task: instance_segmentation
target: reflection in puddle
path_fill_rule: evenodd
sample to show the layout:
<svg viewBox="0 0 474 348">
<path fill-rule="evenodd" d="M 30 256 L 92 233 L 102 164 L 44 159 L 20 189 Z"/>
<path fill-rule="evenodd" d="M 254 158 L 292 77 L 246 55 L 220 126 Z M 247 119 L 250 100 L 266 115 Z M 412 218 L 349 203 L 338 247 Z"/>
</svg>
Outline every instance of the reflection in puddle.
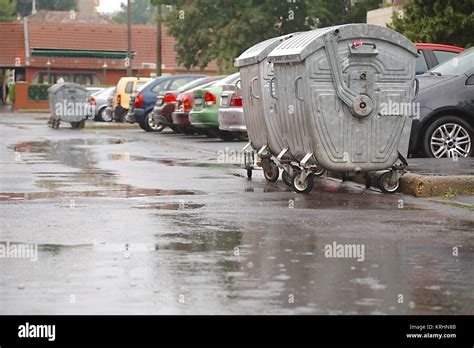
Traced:
<svg viewBox="0 0 474 348">
<path fill-rule="evenodd" d="M 114 189 L 104 190 L 78 191 L 57 191 L 43 192 L 21 193 L 0 193 L 0 201 L 29 201 L 49 199 L 60 198 L 62 197 L 67 198 L 75 197 L 74 198 L 84 197 L 93 198 L 102 197 L 125 198 L 151 197 L 166 196 L 185 196 L 203 194 L 204 192 L 184 190 L 170 190 L 148 189 L 141 189 L 126 185 L 114 185 Z"/>
<path fill-rule="evenodd" d="M 129 141 L 123 138 L 116 138 L 106 139 L 101 138 L 97 139 L 70 139 L 57 142 L 44 141 L 40 142 L 26 142 L 18 144 L 11 148 L 20 155 L 21 161 L 28 164 L 57 162 L 69 166 L 80 171 L 62 172 L 36 172 L 38 179 L 36 183 L 38 187 L 49 190 L 46 192 L 38 192 L 24 193 L 8 192 L 0 193 L 0 201 L 27 201 L 68 197 L 119 197 L 124 198 L 170 196 L 182 196 L 203 194 L 203 192 L 192 190 L 174 190 L 144 189 L 115 183 L 116 173 L 97 169 L 96 158 L 87 146 L 118 144 L 123 144 Z"/>
<path fill-rule="evenodd" d="M 141 205 L 136 206 L 133 208 L 142 209 L 147 209 L 168 210 L 182 210 L 197 209 L 201 208 L 205 206 L 204 204 L 198 204 L 181 202 L 179 203 L 157 203 Z"/>
<path fill-rule="evenodd" d="M 227 163 L 218 163 L 188 162 L 191 160 L 187 159 L 176 160 L 170 159 L 164 159 L 144 157 L 144 156 L 131 155 L 127 153 L 116 153 L 108 156 L 108 160 L 121 161 L 126 161 L 149 162 L 153 162 L 173 167 L 182 167 L 205 168 L 218 168 L 227 169 L 240 168 L 241 166 L 237 164 Z"/>
</svg>

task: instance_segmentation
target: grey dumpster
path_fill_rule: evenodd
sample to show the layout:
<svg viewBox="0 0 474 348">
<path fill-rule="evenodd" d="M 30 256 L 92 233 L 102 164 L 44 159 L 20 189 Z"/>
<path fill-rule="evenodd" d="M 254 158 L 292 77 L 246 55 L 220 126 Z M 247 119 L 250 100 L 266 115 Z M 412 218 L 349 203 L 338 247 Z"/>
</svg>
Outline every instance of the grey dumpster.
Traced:
<svg viewBox="0 0 474 348">
<path fill-rule="evenodd" d="M 54 128 L 59 128 L 60 122 L 62 121 L 70 123 L 73 128 L 83 128 L 85 124 L 85 120 L 90 116 L 93 115 L 93 111 L 89 101 L 88 91 L 80 84 L 63 82 L 54 85 L 48 89 L 48 96 L 51 115 L 49 125 Z"/>
<path fill-rule="evenodd" d="M 271 155 L 278 155 L 284 147 L 284 140 L 279 133 L 281 126 L 278 122 L 279 119 L 274 115 L 278 112 L 275 101 L 270 95 L 270 82 L 274 77 L 272 64 L 268 62 L 267 57 L 270 52 L 282 42 L 300 34 L 296 33 L 270 39 L 262 42 L 248 49 L 240 56 L 236 59 L 235 66 L 240 68 L 244 113 L 245 120 L 251 147 L 258 152 L 262 160 L 265 176 L 270 181 L 276 181 L 279 173 L 278 169 L 270 159 Z"/>
<path fill-rule="evenodd" d="M 299 186 L 296 191 L 306 191 L 307 179 L 311 177 L 309 169 L 316 163 L 331 171 L 348 172 L 367 172 L 391 169 L 387 192 L 398 187 L 398 180 L 405 165 L 412 119 L 408 111 L 415 95 L 415 60 L 417 56 L 415 45 L 402 35 L 388 28 L 364 24 L 350 24 L 315 30 L 283 42 L 269 54 L 268 58 L 273 64 L 277 80 L 276 89 L 277 104 L 282 112 L 278 113 L 288 147 L 286 155 L 297 161 L 302 172 L 297 179 Z"/>
</svg>

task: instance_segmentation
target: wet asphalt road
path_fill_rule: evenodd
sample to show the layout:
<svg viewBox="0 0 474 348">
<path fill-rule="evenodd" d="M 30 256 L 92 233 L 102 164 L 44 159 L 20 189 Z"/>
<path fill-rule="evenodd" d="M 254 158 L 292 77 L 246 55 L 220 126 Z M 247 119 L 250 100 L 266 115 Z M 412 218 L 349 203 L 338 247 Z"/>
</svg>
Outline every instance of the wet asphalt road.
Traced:
<svg viewBox="0 0 474 348">
<path fill-rule="evenodd" d="M 0 196 L 1 216 L 0 243 L 20 243 L 38 245 L 38 260 L 0 258 L 0 314 L 474 314 L 474 215 L 472 210 L 437 202 L 400 195 L 388 196 L 353 183 L 324 178 L 317 181 L 315 190 L 308 196 L 296 195 L 281 182 L 267 184 L 259 171 L 250 182 L 237 164 L 220 162 L 237 162 L 235 153 L 245 145 L 198 137 L 186 137 L 170 133 L 150 134 L 135 129 L 95 130 L 49 129 L 45 121 L 26 116 L 3 114 L 0 120 Z M 364 246 L 363 259 L 326 257 L 325 246 L 337 244 Z"/>
</svg>

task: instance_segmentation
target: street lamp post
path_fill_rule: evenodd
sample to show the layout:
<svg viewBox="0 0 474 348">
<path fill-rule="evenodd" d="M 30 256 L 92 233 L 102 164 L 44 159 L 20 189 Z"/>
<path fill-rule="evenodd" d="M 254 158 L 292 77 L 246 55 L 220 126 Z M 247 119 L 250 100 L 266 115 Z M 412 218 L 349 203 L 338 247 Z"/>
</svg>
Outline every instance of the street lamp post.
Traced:
<svg viewBox="0 0 474 348">
<path fill-rule="evenodd" d="M 102 67 L 103 67 L 103 84 L 106 85 L 107 77 L 107 70 L 108 66 L 106 62 L 105 61 Z"/>
<path fill-rule="evenodd" d="M 127 0 L 127 33 L 128 31 L 127 38 L 128 45 L 127 52 L 127 67 L 126 65 L 127 71 L 127 76 L 132 76 L 133 72 L 132 71 L 132 41 L 131 34 L 132 36 L 131 19 L 131 0 Z"/>
<path fill-rule="evenodd" d="M 157 5 L 157 54 L 156 69 L 156 73 L 158 77 L 162 75 L 162 33 L 161 12 L 161 5 Z"/>
<path fill-rule="evenodd" d="M 48 84 L 51 84 L 51 66 L 52 64 L 50 60 L 48 60 L 46 64 L 47 65 L 48 77 Z"/>
</svg>

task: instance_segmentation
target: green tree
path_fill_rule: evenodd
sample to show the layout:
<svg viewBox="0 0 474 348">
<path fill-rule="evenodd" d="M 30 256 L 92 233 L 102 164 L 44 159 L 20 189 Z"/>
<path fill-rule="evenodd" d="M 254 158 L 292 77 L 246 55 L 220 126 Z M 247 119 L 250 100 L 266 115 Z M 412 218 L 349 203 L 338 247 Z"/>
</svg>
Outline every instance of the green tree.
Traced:
<svg viewBox="0 0 474 348">
<path fill-rule="evenodd" d="M 474 4 L 474 0 L 434 0 L 430 1 L 414 0 L 407 0 L 402 9 L 403 16 L 395 12 L 393 19 L 392 28 L 400 32 L 413 41 L 418 42 L 425 42 L 456 45 L 467 48 L 474 45 Z"/>
<path fill-rule="evenodd" d="M 37 10 L 53 10 L 62 11 L 77 10 L 77 0 L 37 0 L 36 6 Z M 30 15 L 32 10 L 32 0 L 17 0 L 16 9 L 16 13 L 23 17 Z"/>
<path fill-rule="evenodd" d="M 155 22 L 156 16 L 156 12 L 155 7 L 151 5 L 150 0 L 135 0 L 131 5 L 131 16 L 133 24 L 150 24 Z M 121 10 L 113 16 L 111 19 L 120 24 L 127 24 L 127 4 L 120 4 Z"/>
<path fill-rule="evenodd" d="M 16 8 L 16 0 L 0 0 L 0 22 L 7 22 L 14 21 L 16 17 L 15 18 Z"/>
<path fill-rule="evenodd" d="M 310 29 L 312 22 L 308 20 L 306 0 L 294 0 L 294 2 L 269 0 L 192 0 L 185 1 L 152 0 L 154 5 L 174 5 L 174 11 L 162 19 L 169 29 L 170 34 L 175 37 L 177 42 L 175 48 L 178 55 L 178 62 L 188 68 L 195 67 L 205 68 L 212 59 L 217 59 L 219 70 L 224 73 L 235 71 L 233 64 L 234 58 L 252 45 L 265 39 L 286 33 Z"/>
<path fill-rule="evenodd" d="M 356 1 L 350 0 L 307 0 L 311 3 L 310 10 L 310 14 L 314 19 L 317 26 L 321 28 L 337 25 L 352 23 L 366 23 L 367 11 L 378 8 L 382 5 L 382 0 L 360 0 Z"/>
</svg>

